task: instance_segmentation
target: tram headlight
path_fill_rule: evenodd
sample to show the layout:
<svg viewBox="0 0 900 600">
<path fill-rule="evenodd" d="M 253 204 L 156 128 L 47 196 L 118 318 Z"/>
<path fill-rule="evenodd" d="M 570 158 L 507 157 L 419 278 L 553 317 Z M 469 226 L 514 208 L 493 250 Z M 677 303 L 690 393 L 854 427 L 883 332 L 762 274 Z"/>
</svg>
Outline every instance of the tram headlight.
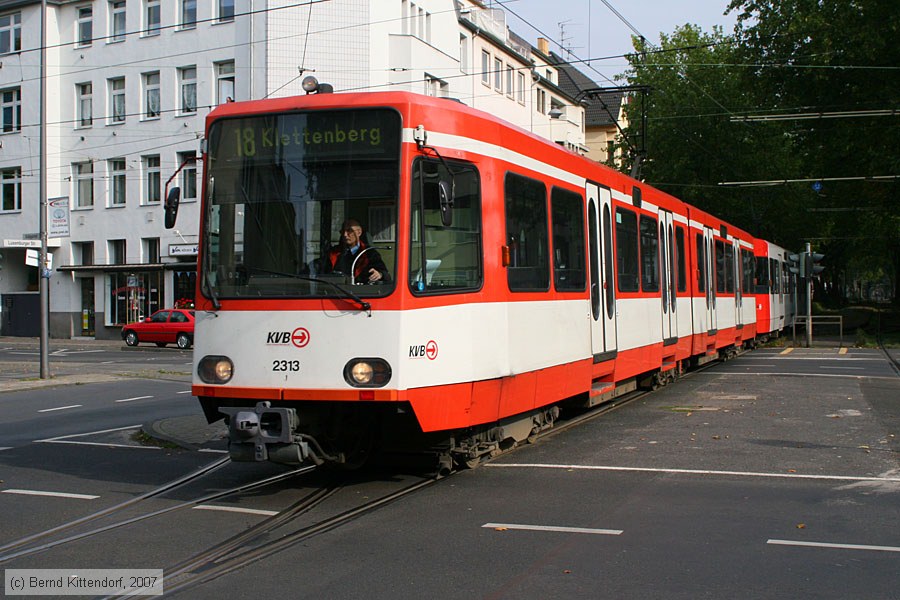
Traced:
<svg viewBox="0 0 900 600">
<path fill-rule="evenodd" d="M 344 369 L 344 377 L 348 384 L 354 387 L 366 387 L 371 388 L 378 387 L 382 387 L 387 384 L 390 380 L 392 373 L 391 369 L 387 362 L 379 358 L 354 358 L 347 363 Z"/>
<path fill-rule="evenodd" d="M 199 361 L 197 371 L 198 375 L 203 382 L 213 384 L 223 384 L 228 382 L 233 376 L 234 366 L 230 358 L 218 355 L 205 356 Z"/>
</svg>

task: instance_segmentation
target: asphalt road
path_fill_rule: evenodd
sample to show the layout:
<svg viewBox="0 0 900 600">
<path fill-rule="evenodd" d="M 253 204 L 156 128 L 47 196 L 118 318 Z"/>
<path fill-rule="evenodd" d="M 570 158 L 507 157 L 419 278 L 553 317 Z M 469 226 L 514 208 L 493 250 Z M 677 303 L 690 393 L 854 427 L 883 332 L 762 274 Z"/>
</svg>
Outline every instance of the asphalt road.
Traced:
<svg viewBox="0 0 900 600">
<path fill-rule="evenodd" d="M 264 560 L 175 595 L 180 598 L 215 598 L 235 595 L 308 598 L 724 598 L 897 598 L 900 587 L 900 456 L 900 376 L 878 351 L 791 351 L 761 350 L 694 375 L 606 415 L 517 450 L 479 469 L 462 473 Z M 137 445 L 126 430 L 102 432 L 152 419 L 197 414 L 185 376 L 167 373 L 154 362 L 149 368 L 159 379 L 133 377 L 113 382 L 0 393 L 0 460 L 0 544 L 132 497 L 217 458 L 216 454 Z M 164 568 L 182 554 L 201 550 L 261 521 L 316 486 L 316 480 L 301 479 L 230 499 L 229 512 L 190 510 L 1 564 L 3 568 Z M 163 508 L 199 493 L 284 470 L 274 465 L 229 465 L 193 489 L 153 503 Z M 403 474 L 378 473 L 348 485 L 329 504 L 336 512 L 403 480 Z M 117 350 L 72 362 L 103 366 Z M 80 497 L 26 495 L 10 489 L 76 494 Z M 128 350 L 130 370 L 148 353 Z M 165 360 L 186 358 L 172 349 Z"/>
</svg>

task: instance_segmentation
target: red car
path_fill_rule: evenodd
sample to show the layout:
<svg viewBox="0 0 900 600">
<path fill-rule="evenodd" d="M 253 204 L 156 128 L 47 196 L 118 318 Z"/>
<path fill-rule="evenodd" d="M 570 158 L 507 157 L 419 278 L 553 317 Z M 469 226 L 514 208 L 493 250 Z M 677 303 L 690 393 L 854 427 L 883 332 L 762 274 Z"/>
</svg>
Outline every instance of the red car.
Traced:
<svg viewBox="0 0 900 600">
<path fill-rule="evenodd" d="M 138 322 L 126 324 L 122 330 L 122 338 L 128 346 L 136 346 L 142 342 L 153 342 L 159 347 L 163 347 L 170 343 L 174 343 L 181 349 L 189 349 L 193 343 L 194 327 L 194 310 L 164 309 L 158 311 Z"/>
</svg>

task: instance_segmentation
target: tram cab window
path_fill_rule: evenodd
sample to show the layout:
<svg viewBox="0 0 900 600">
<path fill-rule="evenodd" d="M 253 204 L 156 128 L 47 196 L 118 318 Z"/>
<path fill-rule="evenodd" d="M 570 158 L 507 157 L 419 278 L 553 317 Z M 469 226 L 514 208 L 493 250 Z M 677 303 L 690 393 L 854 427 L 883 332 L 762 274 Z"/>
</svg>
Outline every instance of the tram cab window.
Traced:
<svg viewBox="0 0 900 600">
<path fill-rule="evenodd" d="M 656 219 L 641 215 L 640 220 L 640 241 L 641 263 L 641 287 L 644 292 L 659 292 L 659 241 Z"/>
<path fill-rule="evenodd" d="M 481 208 L 479 175 L 473 165 L 452 161 L 442 162 L 432 159 L 417 159 L 412 168 L 410 254 L 408 285 L 414 294 L 445 293 L 480 289 L 482 284 L 483 272 L 481 241 Z M 441 220 L 440 182 L 453 180 L 454 198 L 452 224 L 446 227 Z"/>
<path fill-rule="evenodd" d="M 584 291 L 586 282 L 585 271 L 585 251 L 584 202 L 580 194 L 554 187 L 551 192 L 551 208 L 553 239 L 554 271 L 554 285 L 557 291 Z"/>
<path fill-rule="evenodd" d="M 639 291 L 638 223 L 637 216 L 633 211 L 622 208 L 616 208 L 616 245 L 618 290 L 622 292 L 635 292 Z"/>
<path fill-rule="evenodd" d="M 510 263 L 507 268 L 508 287 L 512 291 L 545 291 L 549 289 L 549 263 L 548 218 L 545 187 L 542 182 L 512 173 L 508 173 L 505 180 L 506 240 L 510 256 Z"/>
</svg>

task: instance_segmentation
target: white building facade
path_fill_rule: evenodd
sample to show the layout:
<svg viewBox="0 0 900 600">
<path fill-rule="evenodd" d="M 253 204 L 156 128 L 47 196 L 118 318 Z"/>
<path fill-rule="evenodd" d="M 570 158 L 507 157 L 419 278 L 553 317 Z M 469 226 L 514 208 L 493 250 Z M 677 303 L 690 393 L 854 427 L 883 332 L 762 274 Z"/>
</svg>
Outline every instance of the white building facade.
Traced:
<svg viewBox="0 0 900 600">
<path fill-rule="evenodd" d="M 452 97 L 582 153 L 585 149 L 584 108 L 558 87 L 557 66 L 506 28 L 504 13 L 474 1 L 432 0 L 331 0 L 327 2 L 279 0 L 48 0 L 46 16 L 46 196 L 68 205 L 69 236 L 48 239 L 51 258 L 49 286 L 50 337 L 118 338 L 122 325 L 161 308 L 191 303 L 194 294 L 202 165 L 189 161 L 199 157 L 205 117 L 219 103 L 300 94 L 302 77 L 312 74 L 338 92 L 402 90 Z M 26 263 L 27 253 L 39 247 L 41 3 L 33 0 L 0 0 L 0 335 L 38 336 L 39 332 L 39 269 Z M 163 227 L 163 201 L 168 179 L 182 190 L 178 225 L 170 231 Z"/>
</svg>

